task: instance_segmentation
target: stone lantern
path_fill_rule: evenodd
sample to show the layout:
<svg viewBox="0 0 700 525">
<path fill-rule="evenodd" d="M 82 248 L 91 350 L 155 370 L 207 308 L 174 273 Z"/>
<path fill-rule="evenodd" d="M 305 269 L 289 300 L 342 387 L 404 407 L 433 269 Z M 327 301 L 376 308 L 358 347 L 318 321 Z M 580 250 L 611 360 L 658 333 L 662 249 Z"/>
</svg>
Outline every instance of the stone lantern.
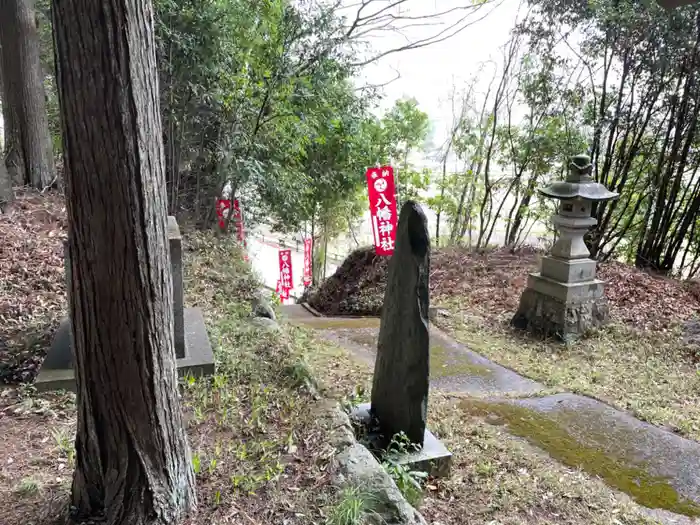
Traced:
<svg viewBox="0 0 700 525">
<path fill-rule="evenodd" d="M 546 335 L 555 336 L 566 342 L 576 339 L 592 328 L 600 326 L 607 320 L 608 310 L 603 291 L 603 282 L 596 278 L 596 261 L 590 258 L 590 253 L 584 241 L 584 237 L 588 230 L 598 223 L 591 213 L 593 203 L 617 198 L 618 194 L 610 191 L 592 178 L 592 163 L 586 154 L 573 157 L 569 166 L 569 174 L 565 181 L 558 181 L 538 190 L 541 195 L 560 201 L 558 212 L 551 219 L 559 234 L 558 239 L 547 256 L 542 257 L 540 272 L 529 274 L 526 289 L 521 297 L 518 310 L 510 323 L 515 327 Z"/>
</svg>

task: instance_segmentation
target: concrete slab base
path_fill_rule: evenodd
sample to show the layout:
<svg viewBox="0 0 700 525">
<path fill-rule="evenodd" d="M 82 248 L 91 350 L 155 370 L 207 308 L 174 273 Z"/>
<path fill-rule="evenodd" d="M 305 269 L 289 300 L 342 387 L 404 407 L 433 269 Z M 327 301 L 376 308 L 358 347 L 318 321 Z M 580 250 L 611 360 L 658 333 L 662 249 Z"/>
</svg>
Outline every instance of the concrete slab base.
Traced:
<svg viewBox="0 0 700 525">
<path fill-rule="evenodd" d="M 435 437 L 426 427 L 424 438 L 424 442 L 422 448 L 417 451 L 413 451 L 398 455 L 395 459 L 399 464 L 409 467 L 412 470 L 427 472 L 430 476 L 437 477 L 445 477 L 449 476 L 452 459 L 452 454 L 437 437 Z M 363 423 L 369 424 L 371 420 L 370 409 L 370 403 L 357 405 L 351 414 L 351 418 Z M 369 436 L 370 442 L 373 438 Z"/>
<path fill-rule="evenodd" d="M 177 360 L 178 375 L 182 377 L 187 376 L 205 376 L 215 374 L 214 356 L 201 309 L 197 308 L 185 308 L 184 313 L 185 341 L 185 357 Z M 59 390 L 76 391 L 75 376 L 72 368 L 51 368 L 42 366 L 34 383 L 37 390 L 41 392 Z"/>
</svg>

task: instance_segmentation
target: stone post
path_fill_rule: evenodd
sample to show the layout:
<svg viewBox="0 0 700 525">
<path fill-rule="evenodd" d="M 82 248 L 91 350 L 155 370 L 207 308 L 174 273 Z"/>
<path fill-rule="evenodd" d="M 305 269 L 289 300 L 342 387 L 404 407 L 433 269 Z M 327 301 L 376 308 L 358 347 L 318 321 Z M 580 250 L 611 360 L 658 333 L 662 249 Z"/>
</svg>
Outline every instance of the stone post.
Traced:
<svg viewBox="0 0 700 525">
<path fill-rule="evenodd" d="M 63 242 L 64 260 L 65 283 L 66 289 L 66 294 L 68 301 L 69 306 L 70 304 L 70 294 L 72 286 L 71 279 L 72 272 L 71 271 L 71 264 L 69 256 L 69 242 L 67 239 Z"/>
<path fill-rule="evenodd" d="M 184 302 L 183 274 L 182 255 L 182 239 L 176 219 L 172 216 L 168 216 L 167 225 L 167 234 L 170 248 L 173 288 L 174 339 L 175 350 L 177 359 L 185 358 Z M 68 240 L 63 242 L 64 250 L 64 259 L 65 279 L 67 294 L 70 295 L 71 283 L 71 266 Z"/>
<path fill-rule="evenodd" d="M 167 235 L 169 243 L 171 262 L 173 290 L 174 334 L 174 342 L 176 358 L 181 359 L 185 357 L 184 305 L 183 271 L 182 258 L 182 238 L 175 216 L 168 216 L 167 221 Z"/>
<path fill-rule="evenodd" d="M 430 242 L 426 218 L 420 206 L 408 200 L 401 209 L 397 230 L 395 251 L 389 263 L 387 285 L 384 298 L 371 397 L 371 412 L 378 420 L 381 431 L 387 443 L 397 433 L 403 432 L 412 443 L 423 446 L 426 427 L 429 384 L 429 288 Z"/>
</svg>

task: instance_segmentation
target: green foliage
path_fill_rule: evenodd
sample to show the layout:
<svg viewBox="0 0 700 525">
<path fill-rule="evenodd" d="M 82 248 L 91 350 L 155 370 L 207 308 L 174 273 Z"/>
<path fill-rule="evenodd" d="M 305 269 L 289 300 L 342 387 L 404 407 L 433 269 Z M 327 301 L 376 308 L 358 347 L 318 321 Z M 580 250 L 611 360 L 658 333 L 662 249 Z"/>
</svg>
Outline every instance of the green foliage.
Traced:
<svg viewBox="0 0 700 525">
<path fill-rule="evenodd" d="M 212 219 L 211 204 L 228 184 L 235 195 L 245 197 L 248 223 L 262 216 L 273 218 L 284 229 L 293 230 L 316 215 L 355 194 L 365 166 L 374 161 L 371 120 L 367 111 L 371 100 L 356 93 L 349 81 L 352 71 L 348 65 L 354 49 L 337 38 L 342 21 L 333 9 L 319 3 L 293 4 L 284 0 L 258 2 L 253 0 L 217 1 L 203 4 L 189 0 L 157 0 L 157 31 L 161 69 L 161 85 L 170 201 L 171 209 L 192 202 L 194 212 L 202 218 Z"/>
<path fill-rule="evenodd" d="M 597 205 L 593 211 L 598 223 L 587 239 L 593 254 L 600 258 L 623 256 L 642 266 L 668 273 L 680 264 L 691 272 L 697 260 L 693 242 L 695 216 L 700 208 L 700 188 L 698 184 L 698 136 L 696 123 L 700 109 L 696 72 L 688 64 L 695 63 L 700 35 L 697 19 L 699 8 L 695 6 L 666 11 L 655 2 L 601 0 L 589 3 L 531 0 L 531 16 L 517 30 L 528 39 L 531 59 L 545 65 L 544 73 L 530 78 L 531 93 L 562 93 L 556 97 L 566 101 L 560 112 L 568 130 L 576 129 L 587 146 L 595 166 L 596 179 L 622 195 L 618 200 Z"/>
<path fill-rule="evenodd" d="M 397 192 L 401 201 L 411 199 L 418 200 L 421 192 L 427 190 L 431 179 L 429 170 L 418 170 L 411 163 L 409 159 L 411 153 L 423 151 L 430 129 L 430 122 L 428 114 L 419 109 L 416 99 L 398 100 L 382 119 L 381 123 L 382 133 L 388 147 L 386 153 L 397 168 Z"/>
<path fill-rule="evenodd" d="M 422 485 L 428 477 L 427 473 L 411 469 L 399 462 L 399 457 L 410 452 L 417 450 L 417 446 L 413 445 L 404 433 L 399 433 L 393 437 L 384 457 L 382 464 L 385 469 L 389 473 L 399 489 L 409 503 L 415 507 L 419 505 L 422 499 L 423 494 Z"/>
</svg>

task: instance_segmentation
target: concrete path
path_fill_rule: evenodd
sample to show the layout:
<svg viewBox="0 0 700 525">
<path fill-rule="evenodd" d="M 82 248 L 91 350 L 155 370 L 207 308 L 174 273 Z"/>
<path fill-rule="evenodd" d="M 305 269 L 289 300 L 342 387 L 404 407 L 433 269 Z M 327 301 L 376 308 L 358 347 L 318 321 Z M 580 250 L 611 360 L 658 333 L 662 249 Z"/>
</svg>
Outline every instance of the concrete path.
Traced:
<svg viewBox="0 0 700 525">
<path fill-rule="evenodd" d="M 505 426 L 510 433 L 525 439 L 568 466 L 582 469 L 605 480 L 609 485 L 628 494 L 644 507 L 669 511 L 656 513 L 655 517 L 665 523 L 699 523 L 686 517 L 700 517 L 700 444 L 638 420 L 629 414 L 594 399 L 569 393 L 545 395 L 545 387 L 475 353 L 431 326 L 431 387 L 450 393 L 466 394 L 459 406 L 468 415 L 483 417 L 490 423 Z M 319 334 L 351 350 L 356 356 L 369 364 L 373 365 L 380 320 L 369 318 L 333 318 L 317 317 L 300 305 L 283 307 L 283 313 L 291 322 L 318 330 Z"/>
</svg>

